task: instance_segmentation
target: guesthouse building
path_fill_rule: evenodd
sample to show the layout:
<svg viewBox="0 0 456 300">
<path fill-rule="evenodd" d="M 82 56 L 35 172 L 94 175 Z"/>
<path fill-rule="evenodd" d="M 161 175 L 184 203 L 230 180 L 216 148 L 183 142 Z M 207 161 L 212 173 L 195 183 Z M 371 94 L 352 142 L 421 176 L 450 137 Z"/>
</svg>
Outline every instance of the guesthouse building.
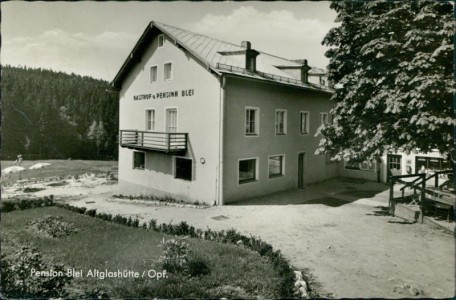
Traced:
<svg viewBox="0 0 456 300">
<path fill-rule="evenodd" d="M 120 117 L 119 148 L 119 185 L 123 194 L 139 194 L 166 195 L 179 199 L 219 205 L 294 188 L 304 188 L 306 184 L 327 179 L 339 175 L 339 163 L 330 162 L 326 156 L 314 154 L 319 142 L 316 129 L 323 123 L 331 121 L 330 109 L 334 106 L 330 101 L 332 90 L 328 85 L 324 71 L 310 66 L 306 60 L 289 60 L 262 52 L 246 41 L 238 45 L 226 42 L 157 22 L 150 22 L 112 82 L 111 88 L 119 92 Z"/>
</svg>

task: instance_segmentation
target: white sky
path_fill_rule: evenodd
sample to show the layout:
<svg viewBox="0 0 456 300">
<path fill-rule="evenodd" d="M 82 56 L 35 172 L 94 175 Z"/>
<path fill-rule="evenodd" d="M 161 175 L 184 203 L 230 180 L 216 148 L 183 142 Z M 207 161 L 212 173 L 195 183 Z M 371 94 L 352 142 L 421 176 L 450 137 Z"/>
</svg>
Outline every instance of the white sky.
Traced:
<svg viewBox="0 0 456 300">
<path fill-rule="evenodd" d="M 308 59 L 310 65 L 325 68 L 328 62 L 324 55 L 326 48 L 320 44 L 329 29 L 337 25 L 333 22 L 336 15 L 329 7 L 329 2 L 262 2 L 256 1 L 234 2 L 90 2 L 13 2 L 2 2 L 2 38 L 1 63 L 17 66 L 39 67 L 90 76 L 111 81 L 149 22 L 153 20 L 237 44 L 244 40 L 251 41 L 253 48 L 272 54 L 291 59 Z"/>
</svg>

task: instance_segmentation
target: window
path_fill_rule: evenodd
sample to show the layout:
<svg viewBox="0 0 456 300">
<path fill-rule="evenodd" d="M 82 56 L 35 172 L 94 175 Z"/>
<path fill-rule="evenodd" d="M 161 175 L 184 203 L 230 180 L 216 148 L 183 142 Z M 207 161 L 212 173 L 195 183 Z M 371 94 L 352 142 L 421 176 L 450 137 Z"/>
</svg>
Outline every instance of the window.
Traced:
<svg viewBox="0 0 456 300">
<path fill-rule="evenodd" d="M 286 134 L 286 110 L 276 110 L 276 118 L 275 122 L 276 134 L 278 135 L 282 135 Z"/>
<path fill-rule="evenodd" d="M 164 79 L 165 81 L 172 80 L 172 63 L 165 63 L 164 66 Z"/>
<path fill-rule="evenodd" d="M 175 159 L 175 178 L 191 181 L 192 179 L 192 159 L 177 157 Z"/>
<path fill-rule="evenodd" d="M 268 160 L 269 170 L 269 178 L 277 177 L 278 176 L 282 176 L 284 173 L 284 166 L 283 161 L 284 156 L 282 155 L 278 155 L 276 156 L 270 156 Z"/>
<path fill-rule="evenodd" d="M 337 161 L 333 160 L 332 161 L 332 157 L 333 159 L 336 153 L 335 151 L 330 151 L 326 153 L 325 154 L 325 158 L 326 164 L 337 163 Z"/>
<path fill-rule="evenodd" d="M 328 113 L 320 113 L 320 125 L 324 125 L 328 124 Z"/>
<path fill-rule="evenodd" d="M 146 130 L 149 131 L 154 131 L 155 129 L 155 110 L 153 109 L 148 109 L 150 110 L 146 110 Z"/>
<path fill-rule="evenodd" d="M 323 76 L 319 76 L 319 81 L 320 85 L 325 85 L 326 84 L 325 80 Z"/>
<path fill-rule="evenodd" d="M 163 47 L 165 41 L 164 36 L 165 35 L 159 35 L 158 38 L 158 47 Z"/>
<path fill-rule="evenodd" d="M 303 111 L 301 111 L 300 116 L 300 133 L 303 134 L 308 134 L 309 132 L 309 112 Z"/>
<path fill-rule="evenodd" d="M 246 135 L 258 135 L 258 129 L 259 109 L 257 108 L 246 108 L 245 113 L 245 131 Z"/>
<path fill-rule="evenodd" d="M 345 162 L 345 169 L 349 169 L 358 170 L 360 169 L 359 164 L 360 163 L 350 161 L 346 161 L 348 162 Z"/>
<path fill-rule="evenodd" d="M 361 170 L 370 171 L 375 171 L 375 163 L 373 162 L 366 162 L 359 164 L 359 166 Z"/>
<path fill-rule="evenodd" d="M 239 183 L 244 183 L 254 181 L 257 179 L 256 160 L 257 159 L 246 159 L 244 160 L 240 160 L 239 163 Z"/>
<path fill-rule="evenodd" d="M 166 109 L 166 126 L 165 131 L 168 132 L 177 132 L 177 109 L 175 108 L 169 108 L 171 109 Z"/>
<path fill-rule="evenodd" d="M 150 83 L 152 83 L 156 82 L 158 77 L 156 76 L 158 76 L 157 69 L 158 71 L 157 66 L 151 66 L 150 69 Z"/>
<path fill-rule="evenodd" d="M 133 154 L 133 168 L 135 169 L 144 170 L 145 166 L 145 153 L 143 152 L 138 152 L 134 151 Z"/>
<path fill-rule="evenodd" d="M 375 171 L 375 163 L 373 162 L 367 162 L 361 163 L 349 161 L 345 163 L 345 169 L 359 170 L 370 171 Z"/>
</svg>

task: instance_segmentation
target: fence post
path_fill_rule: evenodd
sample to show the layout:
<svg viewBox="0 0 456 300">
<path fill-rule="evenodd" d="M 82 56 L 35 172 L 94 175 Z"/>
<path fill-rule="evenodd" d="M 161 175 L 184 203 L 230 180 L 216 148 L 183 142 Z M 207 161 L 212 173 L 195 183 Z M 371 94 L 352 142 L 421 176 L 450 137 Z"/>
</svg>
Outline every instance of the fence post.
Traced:
<svg viewBox="0 0 456 300">
<path fill-rule="evenodd" d="M 438 179 L 439 175 L 438 177 L 439 173 L 437 172 L 436 171 L 434 175 L 435 177 L 435 186 L 437 189 L 438 185 Z"/>
<path fill-rule="evenodd" d="M 396 180 L 392 177 L 394 176 L 390 176 L 390 185 L 389 202 L 389 211 L 394 217 L 394 212 L 392 203 L 393 201 L 394 191 L 394 180 Z"/>
<path fill-rule="evenodd" d="M 422 174 L 420 175 L 422 178 L 421 189 L 421 193 L 420 210 L 420 223 L 423 223 L 424 215 L 425 194 L 425 188 L 426 184 L 425 177 L 426 179 L 426 174 Z"/>
</svg>

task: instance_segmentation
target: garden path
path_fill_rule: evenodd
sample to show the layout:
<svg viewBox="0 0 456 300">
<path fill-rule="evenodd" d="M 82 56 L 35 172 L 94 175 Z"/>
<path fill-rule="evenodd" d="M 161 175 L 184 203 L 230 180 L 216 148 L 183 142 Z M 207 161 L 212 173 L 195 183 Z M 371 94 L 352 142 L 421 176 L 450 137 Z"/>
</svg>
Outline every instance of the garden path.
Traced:
<svg viewBox="0 0 456 300">
<path fill-rule="evenodd" d="M 367 182 L 353 182 L 336 179 L 328 182 L 308 186 L 304 191 L 294 190 L 257 198 L 231 205 L 203 208 L 160 206 L 115 199 L 110 197 L 116 190 L 109 191 L 93 188 L 87 197 L 71 202 L 72 205 L 96 209 L 101 212 L 136 217 L 145 222 L 153 218 L 160 223 L 177 223 L 185 221 L 197 228 L 219 230 L 234 228 L 243 234 L 258 236 L 280 250 L 296 269 L 308 269 L 322 286 L 323 291 L 336 297 L 373 297 L 392 298 L 416 296 L 421 297 L 452 297 L 455 293 L 455 256 L 453 236 L 422 224 L 409 224 L 400 219 L 387 215 L 384 208 L 388 205 L 388 191 L 386 185 Z"/>
</svg>

